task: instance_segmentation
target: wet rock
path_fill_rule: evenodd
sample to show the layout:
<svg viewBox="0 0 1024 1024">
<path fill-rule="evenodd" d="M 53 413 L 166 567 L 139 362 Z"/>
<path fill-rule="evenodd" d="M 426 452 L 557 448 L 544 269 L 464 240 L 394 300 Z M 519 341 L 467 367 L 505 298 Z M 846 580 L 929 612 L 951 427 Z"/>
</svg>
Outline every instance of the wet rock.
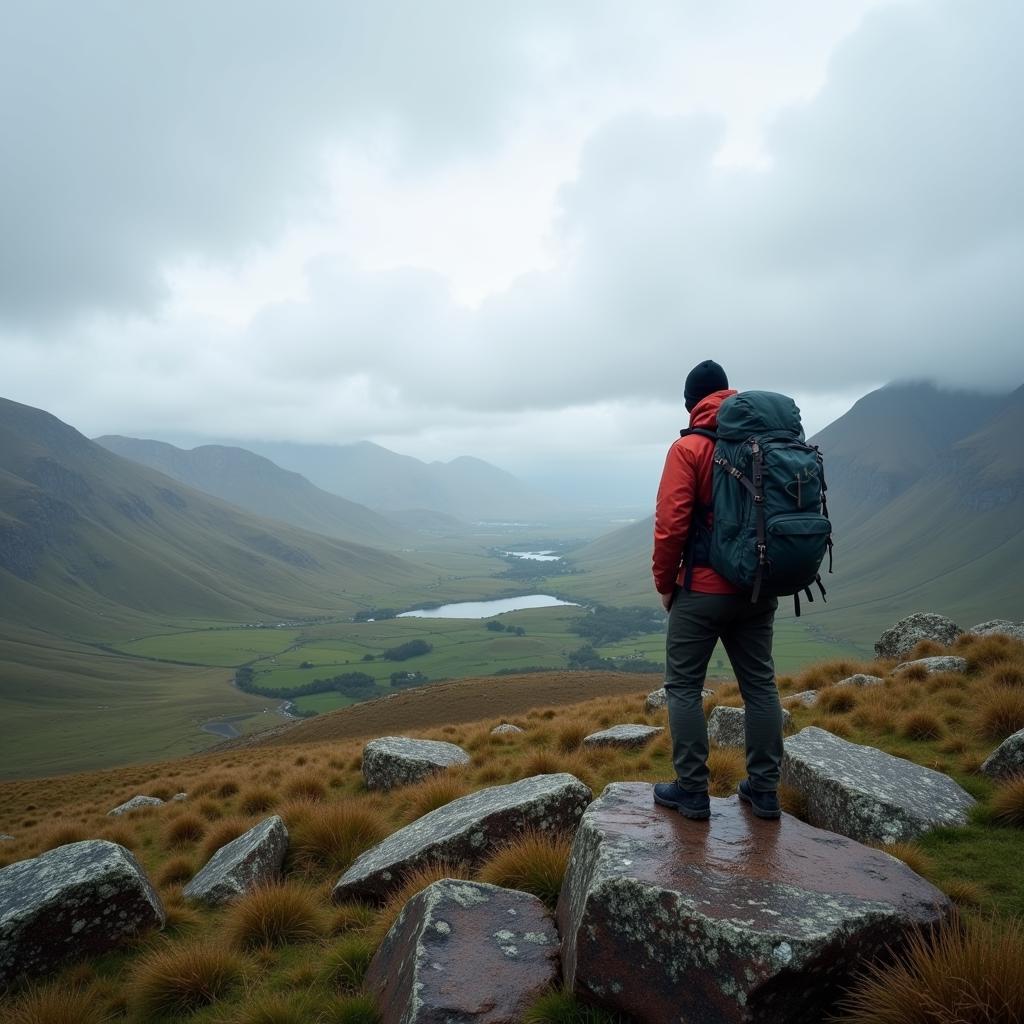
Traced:
<svg viewBox="0 0 1024 1024">
<path fill-rule="evenodd" d="M 918 667 L 923 668 L 930 674 L 936 674 L 941 672 L 966 673 L 967 669 L 967 662 L 965 658 L 954 656 L 933 656 L 902 663 L 893 670 L 894 674 Z"/>
<path fill-rule="evenodd" d="M 162 926 L 166 920 L 163 905 L 132 853 L 120 845 L 106 841 L 92 840 L 66 845 L 0 869 L 0 990 L 22 976 L 33 977 L 48 974 L 64 962 L 101 954 L 128 938 Z"/>
<path fill-rule="evenodd" d="M 992 778 L 1006 778 L 1016 775 L 1024 776 L 1024 728 L 1005 739 L 989 756 L 981 765 L 981 771 Z"/>
<path fill-rule="evenodd" d="M 597 747 L 608 746 L 624 748 L 636 748 L 644 746 L 655 736 L 664 731 L 664 727 L 656 727 L 640 724 L 620 724 L 586 736 L 582 742 L 584 747 Z"/>
<path fill-rule="evenodd" d="M 882 955 L 909 930 L 937 922 L 951 907 L 944 895 L 893 857 L 784 815 L 778 823 L 760 820 L 734 798 L 711 800 L 712 817 L 698 824 L 653 803 L 650 784 L 611 783 L 585 813 L 576 836 L 557 911 L 565 981 L 582 997 L 641 1022 L 698 1022 L 702 1024 L 792 1024 L 827 1019 L 838 992 L 869 959 Z"/>
<path fill-rule="evenodd" d="M 348 899 L 382 900 L 393 890 L 401 885 L 406 874 L 424 864 L 440 860 L 479 862 L 496 846 L 530 829 L 572 831 L 592 796 L 590 789 L 569 773 L 536 776 L 509 784 L 473 792 L 427 814 L 396 832 L 358 858 L 336 884 L 332 897 L 338 902 Z"/>
<path fill-rule="evenodd" d="M 885 681 L 882 677 L 861 673 L 857 673 L 836 682 L 832 686 L 843 686 L 866 687 L 882 685 Z"/>
<path fill-rule="evenodd" d="M 993 619 L 976 625 L 970 628 L 969 633 L 981 636 L 1004 635 L 1014 639 L 1024 641 L 1024 623 L 1017 623 L 1003 619 Z"/>
<path fill-rule="evenodd" d="M 280 876 L 289 841 L 288 832 L 282 819 L 276 815 L 264 820 L 241 836 L 220 848 L 186 886 L 182 894 L 186 899 L 213 906 L 231 901 Z"/>
<path fill-rule="evenodd" d="M 119 816 L 148 807 L 154 807 L 163 805 L 164 801 L 158 798 L 144 795 L 138 795 L 116 807 L 108 812 L 108 816 Z"/>
<path fill-rule="evenodd" d="M 804 706 L 813 706 L 817 703 L 818 695 L 818 690 L 806 690 L 787 696 L 781 698 L 781 701 L 784 706 L 787 704 L 800 704 Z"/>
<path fill-rule="evenodd" d="M 371 741 L 364 746 L 362 757 L 362 772 L 368 789 L 386 790 L 416 782 L 455 766 L 462 766 L 470 764 L 470 757 L 463 749 L 452 743 L 403 737 L 382 737 Z"/>
<path fill-rule="evenodd" d="M 501 723 L 491 730 L 491 735 L 511 735 L 522 734 L 526 731 L 512 723 Z"/>
<path fill-rule="evenodd" d="M 817 727 L 809 727 L 786 739 L 781 781 L 796 788 L 806 798 L 808 819 L 815 824 L 863 842 L 888 844 L 914 839 L 935 827 L 964 825 L 976 801 L 948 776 L 870 747 L 851 743 Z"/>
<path fill-rule="evenodd" d="M 551 915 L 536 896 L 483 883 L 445 879 L 431 884 L 408 902 L 371 961 L 364 987 L 376 996 L 383 1024 L 519 1024 L 530 1005 L 559 979 L 559 940 Z"/>
<path fill-rule="evenodd" d="M 745 748 L 745 710 L 741 708 L 718 706 L 713 708 L 708 720 L 708 738 L 720 746 Z M 792 728 L 792 717 L 789 711 L 783 708 L 782 713 L 784 731 Z"/>
<path fill-rule="evenodd" d="M 880 658 L 903 658 L 912 651 L 917 644 L 923 640 L 930 640 L 945 646 L 951 645 L 962 632 L 959 626 L 947 617 L 931 613 L 914 613 L 885 630 L 874 646 L 876 656 Z"/>
</svg>

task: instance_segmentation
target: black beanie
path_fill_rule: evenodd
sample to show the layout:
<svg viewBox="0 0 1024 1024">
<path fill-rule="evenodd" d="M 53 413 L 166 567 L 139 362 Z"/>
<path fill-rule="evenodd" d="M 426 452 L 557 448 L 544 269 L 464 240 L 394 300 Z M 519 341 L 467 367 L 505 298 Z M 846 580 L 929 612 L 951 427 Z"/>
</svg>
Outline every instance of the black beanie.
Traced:
<svg viewBox="0 0 1024 1024">
<path fill-rule="evenodd" d="M 704 398 L 717 391 L 727 389 L 729 385 L 725 371 L 718 363 L 712 360 L 705 360 L 692 369 L 686 379 L 684 390 L 684 398 L 685 408 L 689 412 Z"/>
</svg>

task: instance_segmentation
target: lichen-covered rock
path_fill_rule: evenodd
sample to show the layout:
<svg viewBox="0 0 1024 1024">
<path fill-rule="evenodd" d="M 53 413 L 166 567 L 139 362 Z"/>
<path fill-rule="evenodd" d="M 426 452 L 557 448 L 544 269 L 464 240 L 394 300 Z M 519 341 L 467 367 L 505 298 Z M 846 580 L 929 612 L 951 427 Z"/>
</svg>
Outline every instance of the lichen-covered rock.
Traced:
<svg viewBox="0 0 1024 1024">
<path fill-rule="evenodd" d="M 13 841 L 15 840 L 15 837 L 12 835 L 4 833 L 5 834 L 0 834 L 0 842 Z"/>
<path fill-rule="evenodd" d="M 784 706 L 787 704 L 799 704 L 810 707 L 816 705 L 818 698 L 818 690 L 811 690 L 801 691 L 797 693 L 782 697 L 781 701 Z"/>
<path fill-rule="evenodd" d="M 372 959 L 365 980 L 365 988 L 376 996 L 383 1024 L 520 1024 L 529 1006 L 559 979 L 559 943 L 554 921 L 542 902 L 533 895 L 478 882 L 444 879 L 431 884 L 407 903 Z"/>
<path fill-rule="evenodd" d="M 965 825 L 976 801 L 948 776 L 871 747 L 851 743 L 813 725 L 786 739 L 781 781 L 796 788 L 806 798 L 809 821 L 862 842 L 890 844 L 913 839 L 936 827 Z"/>
<path fill-rule="evenodd" d="M 163 805 L 164 801 L 158 798 L 144 795 L 138 795 L 107 812 L 109 816 L 119 816 L 145 808 L 159 806 Z"/>
<path fill-rule="evenodd" d="M 186 886 L 182 894 L 186 899 L 213 906 L 231 901 L 280 876 L 289 841 L 288 831 L 282 819 L 275 814 L 261 822 L 244 834 L 220 848 Z"/>
<path fill-rule="evenodd" d="M 902 673 L 910 669 L 922 668 L 929 674 L 936 674 L 942 672 L 958 673 L 963 674 L 967 672 L 967 662 L 965 658 L 956 656 L 933 656 L 902 663 L 896 666 L 893 673 Z"/>
<path fill-rule="evenodd" d="M 494 727 L 491 731 L 491 735 L 514 735 L 524 733 L 523 729 L 511 723 L 504 723 L 504 722 Z"/>
<path fill-rule="evenodd" d="M 720 746 L 745 748 L 745 709 L 723 706 L 717 706 L 711 710 L 708 721 L 708 735 L 710 740 Z M 792 725 L 792 717 L 789 711 L 782 708 L 783 730 L 789 730 Z"/>
<path fill-rule="evenodd" d="M 981 636 L 1004 635 L 1014 639 L 1024 641 L 1024 622 L 1018 623 L 1003 619 L 992 619 L 974 626 L 968 631 L 972 634 Z"/>
<path fill-rule="evenodd" d="M 66 845 L 0 869 L 0 990 L 21 977 L 37 977 L 48 973 L 68 961 L 101 954 L 128 938 L 162 926 L 166 920 L 163 905 L 132 853 L 120 845 L 108 841 L 92 840 Z"/>
<path fill-rule="evenodd" d="M 505 785 L 476 791 L 432 811 L 396 832 L 360 856 L 343 875 L 335 886 L 333 897 L 336 901 L 351 899 L 382 900 L 401 884 L 410 871 L 433 860 L 479 862 L 496 846 L 531 828 L 547 831 L 572 831 L 592 796 L 590 789 L 569 773 L 536 776 Z"/>
<path fill-rule="evenodd" d="M 585 813 L 577 833 L 557 909 L 565 982 L 583 998 L 647 1024 L 788 1024 L 825 1020 L 833 1009 L 835 996 L 865 963 L 898 945 L 903 934 L 938 921 L 950 910 L 948 898 L 893 857 L 783 815 L 781 821 L 762 821 L 734 798 L 712 798 L 710 822 L 697 824 L 653 803 L 650 784 L 611 783 Z"/>
<path fill-rule="evenodd" d="M 645 700 L 645 711 L 649 713 L 666 708 L 668 705 L 668 696 L 666 688 L 663 687 L 650 693 Z M 713 691 L 706 689 L 702 689 L 701 694 L 702 698 L 706 698 L 713 695 Z"/>
<path fill-rule="evenodd" d="M 959 626 L 947 617 L 932 613 L 914 613 L 885 630 L 874 646 L 876 656 L 880 658 L 902 658 L 909 654 L 921 640 L 930 640 L 945 646 L 952 644 L 962 632 Z"/>
<path fill-rule="evenodd" d="M 187 792 L 180 792 L 176 794 L 171 798 L 171 802 L 183 802 L 187 800 L 188 796 Z"/>
<path fill-rule="evenodd" d="M 856 673 L 836 682 L 832 686 L 843 686 L 866 687 L 882 685 L 885 681 L 882 677 L 861 673 Z"/>
<path fill-rule="evenodd" d="M 636 748 L 644 746 L 655 736 L 664 731 L 664 727 L 654 727 L 642 724 L 619 724 L 589 735 L 584 738 L 582 742 L 584 747 L 598 747 L 607 746 L 629 748 Z"/>
<path fill-rule="evenodd" d="M 362 772 L 368 789 L 386 790 L 416 782 L 455 766 L 464 766 L 470 763 L 470 756 L 457 745 L 448 742 L 390 736 L 372 740 L 364 746 L 362 757 Z"/>
<path fill-rule="evenodd" d="M 989 756 L 981 765 L 981 771 L 992 778 L 1006 778 L 1017 775 L 1024 776 L 1024 728 L 1004 740 Z"/>
</svg>

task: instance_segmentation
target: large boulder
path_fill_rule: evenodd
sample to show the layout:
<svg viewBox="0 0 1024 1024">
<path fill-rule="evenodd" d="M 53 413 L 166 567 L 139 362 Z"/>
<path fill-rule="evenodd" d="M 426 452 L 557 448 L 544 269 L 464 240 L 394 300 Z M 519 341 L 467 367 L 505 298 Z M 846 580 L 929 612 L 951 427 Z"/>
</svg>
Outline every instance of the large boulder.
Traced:
<svg viewBox="0 0 1024 1024">
<path fill-rule="evenodd" d="M 359 899 L 381 901 L 400 885 L 407 874 L 419 866 L 436 861 L 458 861 L 477 862 L 496 846 L 522 834 L 525 829 L 533 828 L 545 831 L 569 831 L 573 829 L 592 797 L 590 789 L 569 773 L 536 776 L 505 785 L 476 791 L 432 811 L 396 832 L 360 856 L 342 876 L 333 890 L 334 900 Z"/>
<path fill-rule="evenodd" d="M 893 670 L 894 674 L 901 674 L 909 670 L 922 669 L 928 674 L 949 673 L 963 674 L 967 672 L 967 661 L 964 657 L 952 656 L 932 656 L 902 663 L 896 666 Z"/>
<path fill-rule="evenodd" d="M 896 623 L 884 631 L 874 646 L 876 656 L 880 658 L 905 658 L 921 640 L 930 640 L 944 646 L 952 644 L 962 632 L 959 626 L 947 617 L 932 613 L 915 613 Z"/>
<path fill-rule="evenodd" d="M 817 702 L 819 694 L 817 690 L 811 689 L 781 697 L 781 702 L 784 706 L 797 704 L 808 707 L 814 706 Z"/>
<path fill-rule="evenodd" d="M 386 790 L 416 782 L 455 766 L 464 766 L 470 764 L 470 756 L 460 747 L 449 742 L 389 736 L 372 740 L 364 746 L 362 757 L 362 770 L 367 789 Z"/>
<path fill-rule="evenodd" d="M 986 759 L 981 766 L 981 771 L 990 777 L 998 779 L 1016 776 L 1024 776 L 1024 728 L 1005 739 Z"/>
<path fill-rule="evenodd" d="M 372 959 L 365 980 L 365 988 L 376 996 L 382 1024 L 519 1024 L 530 1005 L 559 979 L 559 943 L 554 921 L 542 902 L 533 895 L 478 882 L 444 879 L 431 884 L 407 903 Z"/>
<path fill-rule="evenodd" d="M 745 748 L 745 709 L 725 706 L 715 706 L 708 717 L 708 735 L 710 740 L 720 746 Z M 783 708 L 782 715 L 784 732 L 792 727 L 792 717 L 789 711 Z"/>
<path fill-rule="evenodd" d="M 182 894 L 186 899 L 214 906 L 229 902 L 280 876 L 289 841 L 287 829 L 282 819 L 275 814 L 261 822 L 244 834 L 218 849 L 207 863 L 185 887 Z"/>
<path fill-rule="evenodd" d="M 1024 622 L 1018 623 L 1003 619 L 993 619 L 976 625 L 970 628 L 969 633 L 981 636 L 1002 635 L 1019 640 L 1024 641 Z"/>
<path fill-rule="evenodd" d="M 781 781 L 796 788 L 805 797 L 809 821 L 862 842 L 890 844 L 914 839 L 936 827 L 965 825 L 976 800 L 948 776 L 869 746 L 852 743 L 813 725 L 786 739 Z"/>
<path fill-rule="evenodd" d="M 103 954 L 124 940 L 163 926 L 165 919 L 163 904 L 130 850 L 109 841 L 91 840 L 61 846 L 32 859 L 20 861 L 0 870 L 0 990 L 21 977 L 34 977 L 49 974 L 66 961 Z"/>
<path fill-rule="evenodd" d="M 645 701 L 645 712 L 651 713 L 668 707 L 668 694 L 665 686 L 649 693 Z M 713 695 L 713 691 L 708 689 L 702 689 L 701 694 L 703 699 Z"/>
<path fill-rule="evenodd" d="M 162 799 L 145 795 L 138 795 L 107 812 L 109 816 L 119 816 L 150 807 L 161 806 L 164 802 Z"/>
<path fill-rule="evenodd" d="M 783 815 L 781 821 L 762 821 L 736 800 L 713 798 L 711 820 L 697 824 L 653 803 L 651 786 L 644 783 L 611 783 L 582 816 L 557 909 L 565 980 L 580 996 L 645 1024 L 673 1022 L 784 1024 L 827 1019 L 839 991 L 872 959 L 886 955 L 907 932 L 939 921 L 951 908 L 947 897 L 892 856 Z"/>
<path fill-rule="evenodd" d="M 621 724 L 587 735 L 582 742 L 583 746 L 588 748 L 603 747 L 638 748 L 645 745 L 658 734 L 664 732 L 664 727 L 654 727 L 642 724 Z"/>
</svg>

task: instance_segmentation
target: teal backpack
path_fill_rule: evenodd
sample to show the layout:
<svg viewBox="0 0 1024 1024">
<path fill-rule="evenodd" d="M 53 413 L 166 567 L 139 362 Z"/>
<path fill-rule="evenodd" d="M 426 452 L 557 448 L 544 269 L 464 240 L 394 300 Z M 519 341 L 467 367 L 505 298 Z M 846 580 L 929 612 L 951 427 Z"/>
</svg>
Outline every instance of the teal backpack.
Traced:
<svg viewBox="0 0 1024 1024">
<path fill-rule="evenodd" d="M 709 566 L 737 587 L 750 592 L 753 603 L 761 597 L 793 595 L 797 616 L 800 612 L 800 592 L 812 601 L 811 585 L 816 585 L 824 600 L 825 590 L 820 578 L 820 569 L 826 552 L 832 572 L 831 524 L 828 518 L 823 460 L 818 447 L 805 442 L 798 406 L 791 398 L 777 393 L 748 391 L 727 398 L 719 408 L 717 432 L 695 428 L 681 431 L 681 437 L 696 433 L 715 441 L 712 507 L 695 506 L 685 559 L 684 589 L 690 590 L 693 566 Z M 712 526 L 706 525 L 710 513 Z"/>
</svg>

